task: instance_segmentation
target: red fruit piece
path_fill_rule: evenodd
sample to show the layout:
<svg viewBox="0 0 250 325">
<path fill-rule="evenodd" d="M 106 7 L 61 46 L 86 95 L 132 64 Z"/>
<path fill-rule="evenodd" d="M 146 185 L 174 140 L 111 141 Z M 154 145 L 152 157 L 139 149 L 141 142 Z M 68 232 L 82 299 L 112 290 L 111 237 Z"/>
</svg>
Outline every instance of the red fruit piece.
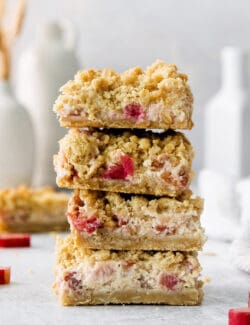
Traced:
<svg viewBox="0 0 250 325">
<path fill-rule="evenodd" d="M 96 217 L 96 213 L 91 216 L 92 217 L 86 218 L 87 217 L 82 218 L 76 215 L 71 215 L 73 214 L 68 213 L 68 217 L 72 220 L 74 227 L 79 231 L 85 231 L 89 234 L 91 234 L 95 232 L 98 228 L 102 226 L 102 222 L 98 219 Z"/>
<path fill-rule="evenodd" d="M 135 261 L 131 260 L 123 260 L 121 264 L 124 271 L 128 271 L 135 263 Z"/>
<path fill-rule="evenodd" d="M 124 171 L 124 169 L 122 165 L 114 165 L 112 166 L 107 168 L 104 172 L 102 176 L 106 179 L 120 179 L 124 180 L 126 177 Z"/>
<path fill-rule="evenodd" d="M 230 309 L 228 314 L 229 320 L 229 325 L 249 325 L 250 323 L 250 308 L 241 308 L 237 309 Z"/>
<path fill-rule="evenodd" d="M 10 282 L 10 277 L 11 271 L 10 267 L 0 267 L 0 285 L 5 284 L 9 284 Z"/>
<path fill-rule="evenodd" d="M 137 120 L 136 121 L 145 117 L 145 113 L 140 105 L 136 103 L 130 103 L 124 107 L 124 116 L 126 119 L 135 120 Z"/>
<path fill-rule="evenodd" d="M 132 176 L 134 172 L 134 164 L 132 158 L 128 155 L 125 154 L 120 157 L 120 162 L 117 164 L 107 168 L 104 172 L 102 176 L 107 179 L 120 179 L 124 180 L 128 177 L 126 176 Z"/>
<path fill-rule="evenodd" d="M 155 227 L 156 230 L 160 232 L 165 232 L 167 234 L 173 234 L 175 230 L 174 227 L 170 227 L 165 225 L 159 224 L 158 223 Z"/>
<path fill-rule="evenodd" d="M 76 277 L 77 273 L 75 271 L 73 272 L 67 272 L 64 277 L 64 280 L 68 283 L 68 287 L 73 290 L 76 291 L 82 289 L 82 287 L 81 280 L 77 279 Z"/>
<path fill-rule="evenodd" d="M 0 247 L 8 248 L 25 247 L 30 247 L 30 235 L 28 234 L 1 234 L 0 237 Z"/>
<path fill-rule="evenodd" d="M 165 225 L 157 224 L 155 227 L 156 230 L 160 232 L 164 232 L 162 231 L 166 230 L 167 226 Z"/>
<path fill-rule="evenodd" d="M 177 276 L 173 274 L 171 274 L 163 273 L 160 277 L 160 284 L 165 287 L 169 289 L 170 290 L 174 290 L 175 286 L 178 284 L 179 280 Z"/>
<path fill-rule="evenodd" d="M 134 164 L 132 158 L 128 155 L 124 154 L 126 155 L 122 155 L 120 159 L 122 165 L 124 170 L 125 175 L 125 179 L 128 176 L 132 176 L 134 172 Z"/>
</svg>

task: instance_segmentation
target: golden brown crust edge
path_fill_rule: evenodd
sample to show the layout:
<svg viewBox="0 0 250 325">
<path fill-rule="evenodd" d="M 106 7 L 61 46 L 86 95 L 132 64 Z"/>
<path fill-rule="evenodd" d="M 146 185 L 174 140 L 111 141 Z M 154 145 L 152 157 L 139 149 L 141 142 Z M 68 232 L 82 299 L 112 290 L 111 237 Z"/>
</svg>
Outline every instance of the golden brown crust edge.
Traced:
<svg viewBox="0 0 250 325">
<path fill-rule="evenodd" d="M 3 232 L 18 233 L 22 232 L 31 233 L 52 232 L 54 231 L 56 232 L 60 232 L 69 231 L 69 225 L 65 217 L 65 220 L 60 223 L 51 223 L 47 224 L 41 223 L 29 223 L 27 222 L 23 224 L 9 224 L 1 222 L 0 223 L 0 233 Z"/>
<path fill-rule="evenodd" d="M 197 305 L 201 304 L 203 297 L 203 290 L 200 288 L 193 289 L 183 289 L 182 292 L 174 293 L 169 293 L 158 291 L 152 292 L 152 290 L 149 292 L 145 291 L 139 292 L 135 290 L 118 291 L 109 293 L 91 292 L 83 296 L 70 296 L 65 293 L 59 297 L 61 304 L 65 306 L 88 305 L 96 305 L 119 304 L 158 304 L 180 306 L 188 306 Z"/>
<path fill-rule="evenodd" d="M 73 230 L 75 234 L 78 245 L 91 249 L 120 250 L 139 250 L 178 251 L 198 251 L 202 250 L 203 245 L 205 241 L 204 237 L 200 236 L 173 235 L 167 236 L 163 238 L 151 238 L 148 236 L 139 237 L 135 238 L 122 237 L 114 234 L 109 233 L 105 234 L 85 237 Z"/>
<path fill-rule="evenodd" d="M 191 130 L 194 124 L 191 120 L 187 120 L 181 123 L 171 123 L 173 124 L 150 122 L 142 122 L 135 124 L 125 120 L 119 121 L 109 120 L 105 121 L 89 120 L 76 120 L 64 117 L 60 117 L 59 121 L 61 126 L 68 128 L 84 128 L 84 127 L 88 128 L 92 127 L 93 128 L 111 128 L 128 129 L 132 128 L 145 129 L 159 129 L 170 130 L 168 129 L 177 130 Z"/>
</svg>

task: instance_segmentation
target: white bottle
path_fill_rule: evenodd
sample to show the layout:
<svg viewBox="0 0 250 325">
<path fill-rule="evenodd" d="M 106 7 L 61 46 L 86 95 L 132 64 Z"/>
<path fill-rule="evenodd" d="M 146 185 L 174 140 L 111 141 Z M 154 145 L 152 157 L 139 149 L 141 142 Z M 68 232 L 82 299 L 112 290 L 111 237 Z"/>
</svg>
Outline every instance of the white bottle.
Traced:
<svg viewBox="0 0 250 325">
<path fill-rule="evenodd" d="M 58 150 L 58 140 L 63 137 L 66 131 L 60 127 L 55 114 L 52 110 L 53 105 L 59 93 L 59 89 L 64 83 L 73 78 L 79 67 L 74 48 L 74 35 L 71 24 L 65 23 L 50 23 L 42 26 L 37 35 L 36 44 L 32 47 L 26 50 L 21 56 L 18 67 L 17 80 L 17 94 L 20 101 L 29 111 L 32 117 L 35 133 L 36 150 L 34 174 L 33 175 L 32 184 L 36 186 L 50 185 L 55 186 L 55 175 L 53 165 L 53 156 Z"/>
<path fill-rule="evenodd" d="M 241 215 L 240 224 L 238 225 L 239 231 L 238 236 L 236 236 L 230 248 L 230 250 L 232 261 L 240 270 L 250 273 L 250 199 L 249 201 L 250 193 L 250 178 L 245 178 L 238 183 L 236 189 L 239 199 L 241 210 Z"/>
<path fill-rule="evenodd" d="M 24 184 L 29 185 L 31 181 L 33 167 L 34 147 L 33 141 L 34 139 L 31 121 L 28 113 L 16 100 L 12 92 L 8 81 L 2 79 L 0 82 L 0 146 L 1 150 L 0 157 L 0 188 L 11 187 L 15 187 Z"/>
<path fill-rule="evenodd" d="M 198 181 L 199 193 L 204 199 L 204 209 L 201 220 L 204 227 L 209 238 L 214 239 L 228 241 L 232 241 L 235 237 L 239 228 L 239 207 L 237 203 L 237 197 L 235 189 L 237 182 L 233 177 L 207 169 L 204 169 L 199 172 Z"/>
<path fill-rule="evenodd" d="M 222 50 L 222 85 L 219 91 L 207 106 L 205 117 L 205 168 L 209 170 L 221 173 L 225 175 L 231 176 L 237 179 L 250 175 L 250 104 L 248 78 L 248 55 L 238 48 L 227 47 Z"/>
</svg>

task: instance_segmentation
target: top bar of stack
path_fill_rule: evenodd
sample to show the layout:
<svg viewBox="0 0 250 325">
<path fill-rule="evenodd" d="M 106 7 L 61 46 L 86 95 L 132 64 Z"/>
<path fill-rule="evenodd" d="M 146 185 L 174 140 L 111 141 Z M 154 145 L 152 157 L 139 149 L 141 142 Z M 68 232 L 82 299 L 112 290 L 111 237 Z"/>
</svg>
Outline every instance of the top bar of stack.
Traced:
<svg viewBox="0 0 250 325">
<path fill-rule="evenodd" d="M 79 71 L 76 75 L 74 80 L 67 83 L 61 89 L 61 94 L 55 103 L 54 110 L 59 117 L 61 126 L 70 127 L 121 128 L 158 129 L 171 130 L 180 129 L 191 129 L 193 125 L 192 119 L 193 99 L 187 80 L 187 76 L 178 72 L 175 65 L 166 63 L 158 60 L 144 71 L 140 68 L 136 67 L 119 74 L 109 69 L 105 69 L 101 71 L 91 69 L 87 70 Z"/>
</svg>

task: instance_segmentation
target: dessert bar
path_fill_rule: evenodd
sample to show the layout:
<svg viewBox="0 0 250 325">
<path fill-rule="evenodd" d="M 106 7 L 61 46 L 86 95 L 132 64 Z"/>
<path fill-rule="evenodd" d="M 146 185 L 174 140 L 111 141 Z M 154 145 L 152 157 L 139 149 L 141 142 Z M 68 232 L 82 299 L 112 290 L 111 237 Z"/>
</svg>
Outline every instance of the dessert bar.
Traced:
<svg viewBox="0 0 250 325">
<path fill-rule="evenodd" d="M 119 74 L 107 68 L 101 71 L 92 69 L 84 70 L 77 73 L 73 81 L 67 82 L 61 89 L 61 93 L 54 106 L 54 110 L 57 114 L 60 120 L 61 126 L 70 127 L 122 128 L 179 129 L 191 129 L 193 125 L 192 119 L 193 99 L 187 80 L 187 75 L 178 72 L 176 66 L 172 64 L 168 64 L 162 61 L 157 61 L 144 71 L 139 66 Z"/>
<path fill-rule="evenodd" d="M 191 197 L 191 190 L 178 199 L 171 199 L 167 197 L 154 197 L 98 191 L 76 190 L 69 202 L 67 213 L 72 232 L 75 236 L 80 245 L 88 248 L 97 249 L 132 250 L 159 250 L 184 251 L 201 250 L 204 243 L 204 232 L 200 224 L 200 217 L 203 207 L 203 200 L 198 197 Z"/>
<path fill-rule="evenodd" d="M 17 188 L 6 189 L 0 190 L 0 231 L 9 232 L 37 232 L 59 230 L 68 230 L 67 219 L 65 215 L 67 209 L 68 197 L 66 194 L 56 192 L 51 188 L 46 187 L 37 189 L 32 189 L 25 186 L 21 186 Z"/>
<path fill-rule="evenodd" d="M 110 304 L 158 304 L 181 305 L 196 305 L 200 303 L 202 299 L 202 294 L 201 283 L 198 279 L 201 269 L 197 257 L 197 253 L 188 252 L 126 251 L 92 250 L 85 249 L 77 245 L 71 237 L 62 239 L 58 239 L 56 251 L 57 259 L 55 271 L 56 277 L 54 288 L 60 299 L 62 305 L 87 305 Z"/>
<path fill-rule="evenodd" d="M 54 157 L 55 169 L 57 173 L 57 183 L 59 187 L 78 189 L 88 189 L 139 194 L 164 195 L 175 197 L 186 191 L 189 186 L 193 175 L 191 167 L 193 155 L 193 150 L 191 145 L 182 133 L 171 131 L 160 133 L 147 132 L 140 130 L 135 131 L 109 130 L 98 131 L 92 130 L 84 130 L 72 129 L 60 142 L 60 147 L 59 154 Z"/>
</svg>

